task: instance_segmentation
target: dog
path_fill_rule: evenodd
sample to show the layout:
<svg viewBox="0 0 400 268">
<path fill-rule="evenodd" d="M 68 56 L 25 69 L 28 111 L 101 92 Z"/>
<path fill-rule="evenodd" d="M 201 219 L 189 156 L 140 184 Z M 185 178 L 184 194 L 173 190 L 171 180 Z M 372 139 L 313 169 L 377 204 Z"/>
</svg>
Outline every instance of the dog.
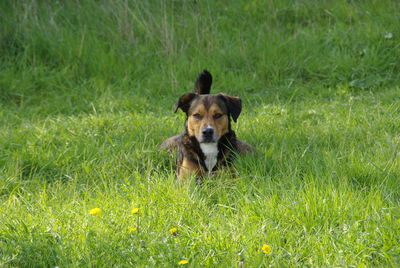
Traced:
<svg viewBox="0 0 400 268">
<path fill-rule="evenodd" d="M 186 93 L 180 97 L 174 107 L 175 114 L 179 108 L 186 114 L 185 127 L 184 133 L 167 139 L 161 144 L 161 148 L 171 151 L 177 147 L 177 174 L 178 178 L 183 178 L 193 174 L 201 177 L 208 175 L 222 167 L 229 166 L 237 153 L 243 153 L 254 152 L 253 147 L 243 141 L 237 139 L 235 132 L 231 129 L 231 120 L 236 122 L 242 110 L 241 98 L 230 96 L 223 94 L 210 94 L 212 81 L 212 75 L 205 69 L 198 77 L 195 83 L 195 93 Z"/>
</svg>

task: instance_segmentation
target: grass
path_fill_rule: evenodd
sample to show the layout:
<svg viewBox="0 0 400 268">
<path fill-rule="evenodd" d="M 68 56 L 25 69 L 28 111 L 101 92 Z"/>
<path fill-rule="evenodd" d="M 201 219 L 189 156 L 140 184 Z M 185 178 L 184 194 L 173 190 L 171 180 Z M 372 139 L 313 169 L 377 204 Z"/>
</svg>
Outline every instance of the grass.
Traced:
<svg viewBox="0 0 400 268">
<path fill-rule="evenodd" d="M 400 89 L 399 3 L 395 1 L 288 1 L 87 1 L 0 1 L 0 204 L 0 266 L 19 267 L 114 266 L 176 266 L 181 259 L 189 260 L 188 266 L 324 266 L 355 267 L 396 266 L 400 265 L 400 154 Z M 157 145 L 164 139 L 182 131 L 184 115 L 172 113 L 172 106 L 180 95 L 192 90 L 195 77 L 205 67 L 214 74 L 214 91 L 241 96 L 244 110 L 234 128 L 239 136 L 257 148 L 258 154 L 240 157 L 235 161 L 236 177 L 222 173 L 198 186 L 192 179 L 179 184 L 174 177 L 174 157 L 158 150 Z M 272 246 L 271 254 L 262 254 L 263 243 Z M 101 208 L 101 214 L 89 215 L 92 208 Z M 139 214 L 131 214 L 131 208 L 140 208 Z M 169 233 L 170 228 L 178 228 L 175 236 Z"/>
</svg>

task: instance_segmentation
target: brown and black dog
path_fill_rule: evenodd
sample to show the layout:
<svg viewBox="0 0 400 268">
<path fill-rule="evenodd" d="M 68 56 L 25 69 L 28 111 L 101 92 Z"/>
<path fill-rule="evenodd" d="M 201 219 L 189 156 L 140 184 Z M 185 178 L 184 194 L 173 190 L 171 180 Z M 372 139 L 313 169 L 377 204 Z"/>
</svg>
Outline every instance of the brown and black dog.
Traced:
<svg viewBox="0 0 400 268">
<path fill-rule="evenodd" d="M 185 132 L 180 135 L 174 136 L 166 140 L 161 144 L 161 148 L 171 150 L 178 147 L 177 162 L 177 175 L 180 178 L 193 174 L 200 176 L 209 175 L 220 167 L 229 165 L 233 159 L 235 153 L 245 153 L 255 151 L 252 147 L 246 143 L 236 138 L 236 134 L 231 128 L 231 118 L 235 123 L 241 112 L 242 107 L 240 98 L 230 96 L 223 94 L 209 94 L 211 89 L 212 75 L 205 69 L 198 77 L 195 83 L 195 93 L 187 93 L 181 96 L 175 105 L 174 109 L 175 113 L 179 108 L 186 113 L 185 128 Z"/>
</svg>

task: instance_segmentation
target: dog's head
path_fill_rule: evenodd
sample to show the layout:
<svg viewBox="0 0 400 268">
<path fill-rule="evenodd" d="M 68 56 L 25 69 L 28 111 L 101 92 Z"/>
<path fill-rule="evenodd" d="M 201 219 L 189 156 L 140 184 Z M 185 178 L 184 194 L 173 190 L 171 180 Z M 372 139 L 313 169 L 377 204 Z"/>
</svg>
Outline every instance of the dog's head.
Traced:
<svg viewBox="0 0 400 268">
<path fill-rule="evenodd" d="M 175 112 L 180 108 L 187 115 L 186 126 L 188 135 L 196 138 L 199 143 L 216 143 L 225 134 L 231 130 L 230 121 L 231 117 L 236 122 L 241 112 L 241 98 L 229 96 L 224 94 L 209 94 L 212 81 L 212 77 L 210 73 L 205 71 L 200 74 L 195 84 L 195 93 L 186 93 L 180 97 L 174 108 Z"/>
</svg>

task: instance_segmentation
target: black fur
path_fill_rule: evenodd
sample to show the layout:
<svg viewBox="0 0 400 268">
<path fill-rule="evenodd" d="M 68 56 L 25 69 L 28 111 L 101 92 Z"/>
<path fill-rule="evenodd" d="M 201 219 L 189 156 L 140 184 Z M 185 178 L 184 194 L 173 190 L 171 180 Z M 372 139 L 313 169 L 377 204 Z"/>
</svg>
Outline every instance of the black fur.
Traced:
<svg viewBox="0 0 400 268">
<path fill-rule="evenodd" d="M 242 107 L 240 98 L 229 96 L 224 94 L 208 95 L 210 93 L 212 81 L 212 75 L 205 69 L 198 77 L 195 83 L 195 93 L 186 93 L 180 97 L 174 107 L 175 112 L 180 108 L 188 117 L 191 106 L 195 106 L 199 100 L 204 104 L 207 110 L 212 103 L 216 103 L 222 107 L 228 115 L 228 132 L 218 139 L 218 149 L 217 162 L 212 171 L 216 171 L 219 167 L 229 165 L 232 161 L 237 153 L 245 153 L 255 151 L 252 147 L 243 141 L 236 138 L 236 134 L 231 128 L 231 118 L 236 122 L 240 114 Z M 183 134 L 174 136 L 169 138 L 162 143 L 161 147 L 166 149 L 171 150 L 177 147 L 177 160 L 178 176 L 180 176 L 180 169 L 183 165 L 184 160 L 192 162 L 196 168 L 193 172 L 197 172 L 197 166 L 199 170 L 198 175 L 202 175 L 208 170 L 205 163 L 205 156 L 201 149 L 199 141 L 193 136 L 188 136 L 187 117 L 185 123 L 185 131 Z"/>
<path fill-rule="evenodd" d="M 176 113 L 179 107 L 180 108 L 181 108 L 184 113 L 185 111 L 186 115 L 188 115 L 188 111 L 190 107 L 191 103 L 198 95 L 199 94 L 193 93 L 186 93 L 180 97 L 174 107 L 174 112 Z"/>
<path fill-rule="evenodd" d="M 207 70 L 203 70 L 203 72 L 199 74 L 199 75 L 195 83 L 195 93 L 200 94 L 210 94 L 212 82 L 212 76 Z"/>
<path fill-rule="evenodd" d="M 200 166 L 202 170 L 207 171 L 208 170 L 205 164 L 205 157 L 196 138 L 188 135 L 186 130 L 179 138 L 178 142 L 177 163 L 177 167 L 181 166 L 184 158 Z M 216 170 L 220 167 L 229 165 L 234 159 L 234 154 L 237 150 L 236 141 L 236 136 L 235 131 L 231 130 L 221 137 L 218 142 L 218 150 L 217 163 L 214 167 L 212 171 Z"/>
</svg>

